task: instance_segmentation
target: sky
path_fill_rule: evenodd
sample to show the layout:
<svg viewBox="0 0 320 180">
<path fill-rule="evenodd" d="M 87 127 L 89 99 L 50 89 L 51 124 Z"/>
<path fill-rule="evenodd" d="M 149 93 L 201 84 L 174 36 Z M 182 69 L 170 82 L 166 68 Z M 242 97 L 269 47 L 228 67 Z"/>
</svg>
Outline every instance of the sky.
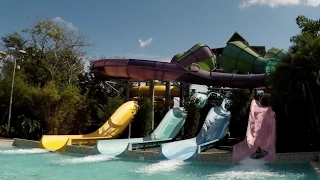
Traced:
<svg viewBox="0 0 320 180">
<path fill-rule="evenodd" d="M 291 44 L 289 38 L 299 33 L 299 29 L 296 24 L 295 19 L 298 15 L 303 15 L 308 18 L 316 20 L 320 18 L 320 0 L 133 0 L 56 0 L 52 1 L 46 0 L 0 0 L 0 37 L 15 32 L 21 33 L 22 29 L 29 28 L 39 18 L 49 18 L 58 22 L 71 29 L 86 35 L 93 44 L 87 53 L 88 57 L 121 57 L 151 60 L 168 61 L 176 54 L 186 51 L 199 42 L 205 44 L 212 48 L 223 47 L 234 32 L 238 32 L 252 45 L 266 46 L 266 50 L 275 47 L 287 50 Z"/>
</svg>

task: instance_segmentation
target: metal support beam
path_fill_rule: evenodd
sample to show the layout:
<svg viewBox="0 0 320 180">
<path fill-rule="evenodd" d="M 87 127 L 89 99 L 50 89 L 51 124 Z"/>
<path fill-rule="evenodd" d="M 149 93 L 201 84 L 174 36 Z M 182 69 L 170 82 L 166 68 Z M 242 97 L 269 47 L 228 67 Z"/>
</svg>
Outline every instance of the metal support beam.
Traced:
<svg viewBox="0 0 320 180">
<path fill-rule="evenodd" d="M 152 109 L 152 130 L 154 130 L 154 80 L 150 80 L 149 87 L 150 93 L 150 97 L 152 104 L 153 108 Z"/>
<path fill-rule="evenodd" d="M 190 88 L 191 88 L 190 84 L 187 84 L 185 87 L 185 93 L 186 91 L 185 97 L 188 98 L 190 97 L 190 92 L 191 92 Z"/>
<path fill-rule="evenodd" d="M 130 81 L 128 81 L 126 82 L 125 91 L 125 102 L 128 102 L 129 101 L 129 97 L 130 85 Z M 128 128 L 128 137 L 130 140 L 131 136 L 131 123 L 130 121 Z"/>
<path fill-rule="evenodd" d="M 185 97 L 183 96 L 185 96 L 184 89 L 185 91 L 184 83 L 180 83 L 180 99 L 179 102 L 180 100 L 179 104 L 181 108 L 182 107 L 184 106 L 184 101 Z"/>
<path fill-rule="evenodd" d="M 130 84 L 130 81 L 128 81 L 126 82 L 125 93 L 125 102 L 128 102 L 129 100 Z"/>
<path fill-rule="evenodd" d="M 165 113 L 167 113 L 170 109 L 170 103 L 171 99 L 170 90 L 171 86 L 170 81 L 166 81 L 166 85 L 165 96 Z"/>
</svg>

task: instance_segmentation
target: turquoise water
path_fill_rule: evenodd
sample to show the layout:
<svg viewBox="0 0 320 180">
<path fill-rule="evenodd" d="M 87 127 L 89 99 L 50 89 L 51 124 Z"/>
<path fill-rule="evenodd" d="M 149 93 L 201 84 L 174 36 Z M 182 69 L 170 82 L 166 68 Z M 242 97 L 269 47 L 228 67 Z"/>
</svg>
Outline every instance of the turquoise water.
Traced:
<svg viewBox="0 0 320 180">
<path fill-rule="evenodd" d="M 158 162 L 139 160 L 140 161 L 125 160 L 103 155 L 82 156 L 54 153 L 39 149 L 20 149 L 11 147 L 9 148 L 0 148 L 0 180 L 14 180 L 18 179 L 29 180 L 39 180 L 43 179 L 48 180 L 80 180 L 84 179 L 105 180 L 124 180 L 128 179 L 145 180 L 154 180 L 158 179 L 165 180 L 177 179 L 192 180 L 204 179 L 215 180 L 225 180 L 248 179 L 269 180 L 273 179 L 280 180 L 307 180 L 320 179 L 316 174 L 311 166 L 307 163 L 296 163 L 292 164 L 286 163 L 264 164 L 253 160 L 245 161 L 241 164 L 236 165 L 229 163 L 189 163 L 171 160 Z"/>
</svg>

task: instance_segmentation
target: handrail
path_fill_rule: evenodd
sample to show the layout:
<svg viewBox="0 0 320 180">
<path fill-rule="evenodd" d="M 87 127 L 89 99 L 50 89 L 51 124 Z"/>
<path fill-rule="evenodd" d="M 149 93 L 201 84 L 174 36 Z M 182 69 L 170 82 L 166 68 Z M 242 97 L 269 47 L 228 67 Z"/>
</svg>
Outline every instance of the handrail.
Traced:
<svg viewBox="0 0 320 180">
<path fill-rule="evenodd" d="M 161 144 L 166 143 L 174 140 L 170 138 L 171 139 L 157 140 L 153 140 L 141 142 L 132 142 L 128 144 L 128 150 L 144 149 L 149 148 L 160 147 Z"/>
<path fill-rule="evenodd" d="M 216 139 L 211 141 L 198 145 L 198 153 L 204 152 L 205 151 L 211 148 L 215 145 L 218 140 L 219 142 L 219 139 Z"/>
</svg>

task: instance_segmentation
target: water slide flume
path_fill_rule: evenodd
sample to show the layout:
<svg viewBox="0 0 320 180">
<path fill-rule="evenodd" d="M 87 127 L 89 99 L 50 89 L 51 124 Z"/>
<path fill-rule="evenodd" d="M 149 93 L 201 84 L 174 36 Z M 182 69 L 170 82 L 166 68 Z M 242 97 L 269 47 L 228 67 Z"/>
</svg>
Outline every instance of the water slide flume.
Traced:
<svg viewBox="0 0 320 180">
<path fill-rule="evenodd" d="M 166 99 L 165 101 L 165 99 L 166 85 L 165 85 L 160 82 L 154 82 L 154 97 L 155 95 L 154 102 L 154 108 L 157 109 L 164 109 Z M 131 100 L 137 100 L 138 98 L 141 94 L 145 94 L 150 95 L 150 87 L 146 85 L 147 86 L 140 86 L 132 87 L 130 90 L 130 94 Z M 170 95 L 171 99 L 169 99 L 171 109 L 174 105 L 173 97 L 179 97 L 180 95 L 180 88 L 176 86 L 170 86 Z"/>
<path fill-rule="evenodd" d="M 133 101 L 129 101 L 120 106 L 106 122 L 97 130 L 92 133 L 83 135 L 43 135 L 41 139 L 39 144 L 39 148 L 51 150 L 57 150 L 62 152 L 66 151 L 67 145 L 94 145 L 98 139 L 110 139 L 118 137 L 121 134 L 131 121 L 136 113 L 137 109 L 137 104 Z"/>
<path fill-rule="evenodd" d="M 94 150 L 96 154 L 104 154 L 112 156 L 123 156 L 127 150 L 137 149 L 142 148 L 149 148 L 153 147 L 158 146 L 162 143 L 167 142 L 171 140 L 176 137 L 183 125 L 185 121 L 185 113 L 183 112 L 183 108 L 178 107 L 176 108 L 172 108 L 164 117 L 153 133 L 148 136 L 141 138 L 122 139 L 102 140 L 97 141 Z"/>
<path fill-rule="evenodd" d="M 264 73 L 268 73 L 275 70 L 275 66 L 279 61 L 281 59 L 287 56 L 287 53 L 282 49 L 276 48 L 274 47 L 268 50 L 264 56 L 262 57 L 247 45 L 240 41 L 235 41 L 229 43 L 223 50 L 221 57 L 221 61 L 223 70 L 227 72 L 240 71 L 244 73 L 252 73 L 257 74 Z"/>
<path fill-rule="evenodd" d="M 150 94 L 150 87 L 148 86 L 135 86 L 137 87 L 132 87 L 130 90 L 130 97 L 136 97 L 140 95 L 141 93 L 144 94 Z M 159 82 L 155 82 L 154 87 L 154 95 L 156 96 L 165 97 L 166 87 L 166 85 L 162 84 Z M 179 97 L 180 95 L 180 88 L 176 86 L 170 86 L 170 94 L 171 98 L 175 97 Z"/>
<path fill-rule="evenodd" d="M 181 129 L 185 121 L 186 115 L 183 110 L 183 108 L 177 107 L 169 110 L 155 130 L 149 136 L 141 138 L 122 139 L 106 140 L 101 140 L 97 141 L 95 148 L 95 153 L 100 154 L 104 154 L 112 156 L 121 156 L 125 155 L 126 151 L 131 150 L 158 147 L 162 144 L 173 140 Z M 196 93 L 191 97 L 199 99 L 198 107 L 202 109 L 211 93 L 208 95 L 200 93 Z"/>
<path fill-rule="evenodd" d="M 269 74 L 233 74 L 213 72 L 203 70 L 197 65 L 190 65 L 188 69 L 186 69 L 178 63 L 172 63 L 156 61 L 147 60 L 127 59 L 105 59 L 101 60 L 95 61 L 92 67 L 92 70 L 97 78 L 108 79 L 118 79 L 136 81 L 146 81 L 153 80 L 168 81 L 183 82 L 187 83 L 204 85 L 215 86 L 220 86 L 234 88 L 253 88 L 262 87 L 266 86 L 266 80 Z"/>
<path fill-rule="evenodd" d="M 233 154 L 232 158 L 233 162 L 239 162 L 244 160 L 249 157 L 256 159 L 260 159 L 269 162 L 275 162 L 276 160 L 275 151 L 276 153 L 276 127 L 275 114 L 272 110 L 272 106 L 262 106 L 260 101 L 252 100 L 250 107 L 250 112 L 248 122 L 247 130 L 245 139 L 237 144 L 233 145 Z"/>
<path fill-rule="evenodd" d="M 159 157 L 160 160 L 172 159 L 177 160 L 192 161 L 197 159 L 197 155 L 201 152 L 209 148 L 215 144 L 218 141 L 222 139 L 225 135 L 228 127 L 231 115 L 230 112 L 225 109 L 225 105 L 227 100 L 225 99 L 221 106 L 211 108 L 207 115 L 207 116 L 201 130 L 197 136 L 193 138 L 180 141 L 173 142 L 162 144 L 160 148 Z"/>
<path fill-rule="evenodd" d="M 272 48 L 262 57 L 247 45 L 240 41 L 235 41 L 228 44 L 224 49 L 221 55 L 220 60 L 222 64 L 223 71 L 229 72 L 238 71 L 246 73 L 254 73 L 252 74 L 236 74 L 213 72 L 216 68 L 216 62 L 215 57 L 210 48 L 203 44 L 198 44 L 194 46 L 189 50 L 187 52 L 178 54 L 173 57 L 170 63 L 147 60 L 129 59 L 106 59 L 95 61 L 92 67 L 92 70 L 97 78 L 118 79 L 137 81 L 159 80 L 162 81 L 172 81 L 203 85 L 229 87 L 232 88 L 256 88 L 266 86 L 266 82 L 269 72 L 274 70 L 279 60 L 287 56 L 286 52 L 284 50 L 276 48 Z"/>
</svg>

